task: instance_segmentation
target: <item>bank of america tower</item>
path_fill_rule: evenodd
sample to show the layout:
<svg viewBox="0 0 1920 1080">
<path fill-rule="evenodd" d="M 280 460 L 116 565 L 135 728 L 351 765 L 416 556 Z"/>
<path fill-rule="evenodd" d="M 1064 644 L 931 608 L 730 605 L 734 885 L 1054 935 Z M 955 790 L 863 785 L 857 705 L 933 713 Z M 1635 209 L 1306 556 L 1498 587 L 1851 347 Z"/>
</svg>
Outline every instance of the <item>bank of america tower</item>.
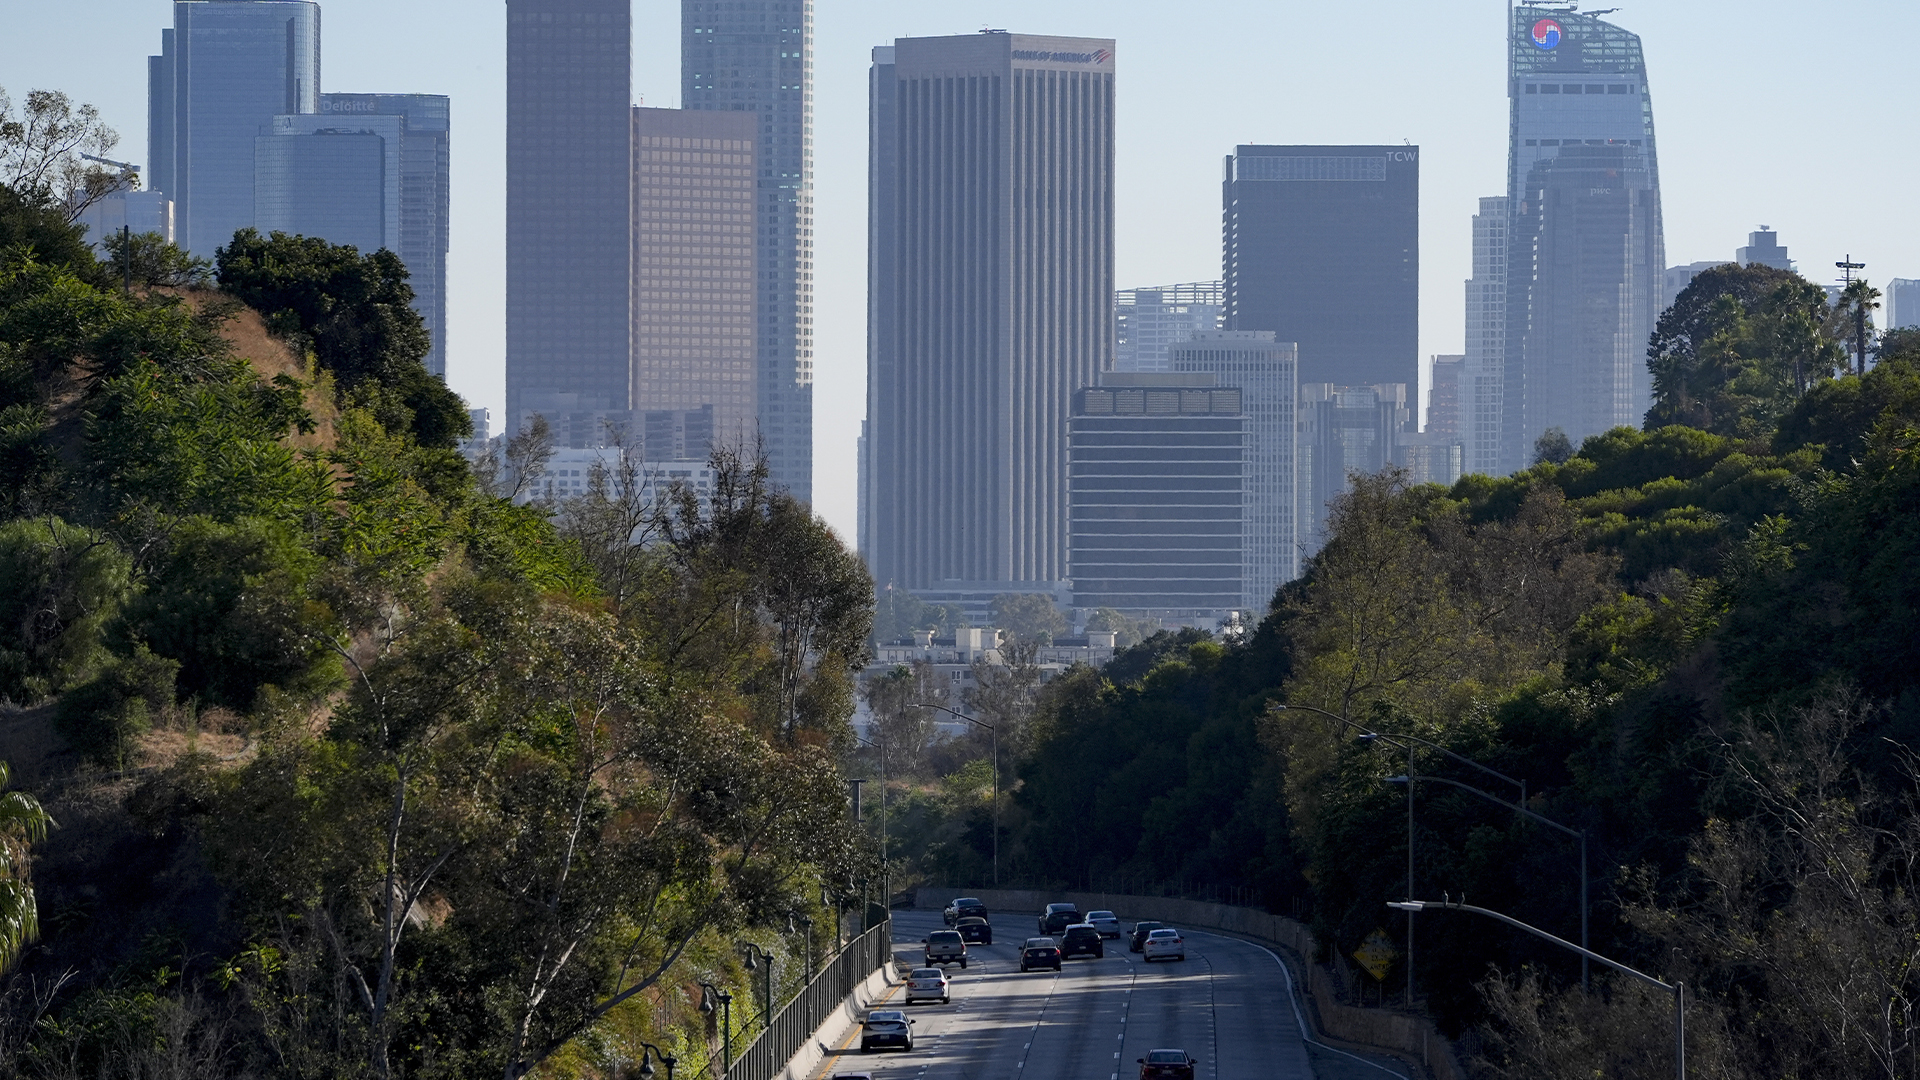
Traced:
<svg viewBox="0 0 1920 1080">
<path fill-rule="evenodd" d="M 755 118 L 759 140 L 755 199 L 757 363 L 759 433 L 774 480 L 804 502 L 811 499 L 813 354 L 813 0 L 682 0 L 682 72 L 684 109 L 744 112 Z"/>
<path fill-rule="evenodd" d="M 1665 262 L 1655 140 L 1646 67 L 1639 36 L 1563 4 L 1515 7 L 1509 30 L 1511 124 L 1504 277 L 1506 330 L 1496 378 L 1478 384 L 1499 389 L 1498 404 L 1481 394 L 1473 408 L 1500 413 L 1501 446 L 1497 462 L 1474 461 L 1476 469 L 1507 471 L 1527 466 L 1534 440 L 1550 428 L 1561 428 L 1577 447 L 1582 439 L 1614 426 L 1640 424 L 1652 396 L 1644 352 L 1660 307 Z"/>
</svg>

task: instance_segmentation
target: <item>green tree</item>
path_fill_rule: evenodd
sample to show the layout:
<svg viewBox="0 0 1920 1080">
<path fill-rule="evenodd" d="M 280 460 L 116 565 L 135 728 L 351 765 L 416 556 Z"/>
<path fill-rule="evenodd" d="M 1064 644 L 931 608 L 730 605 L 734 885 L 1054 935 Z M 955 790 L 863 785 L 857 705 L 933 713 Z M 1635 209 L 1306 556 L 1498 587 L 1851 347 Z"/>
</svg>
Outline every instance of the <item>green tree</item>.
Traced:
<svg viewBox="0 0 1920 1080">
<path fill-rule="evenodd" d="M 1806 388 L 1830 378 L 1845 361 L 1841 346 L 1830 332 L 1832 320 L 1823 289 L 1796 274 L 1759 265 L 1719 267 L 1699 275 L 1661 318 L 1651 343 L 1648 364 L 1654 380 L 1655 403 L 1646 420 L 1648 429 L 1679 423 L 1719 434 L 1747 438 L 1766 437 Z"/>
<path fill-rule="evenodd" d="M 423 367 L 432 342 L 423 322 L 411 306 L 414 299 L 406 268 L 395 254 L 385 249 L 364 256 L 351 245 L 334 245 L 320 239 L 276 233 L 264 238 L 251 228 L 241 230 L 216 253 L 217 279 L 222 289 L 262 312 L 272 330 L 300 341 L 337 380 L 344 401 L 359 401 L 372 409 L 391 430 L 411 430 L 422 446 L 447 448 L 471 434 L 471 423 L 462 401 Z"/>
<path fill-rule="evenodd" d="M 1054 637 L 1064 635 L 1069 628 L 1065 615 L 1048 594 L 1027 593 L 1023 594 L 1004 594 L 994 597 L 990 604 L 990 612 L 996 627 L 1005 631 L 1017 639 L 1045 644 L 1050 643 Z"/>
<path fill-rule="evenodd" d="M 106 648 L 107 630 L 133 591 L 131 560 L 112 540 L 100 533 L 51 517 L 0 522 L 0 698 L 27 705 L 85 681 L 111 659 Z"/>
<path fill-rule="evenodd" d="M 1832 306 L 1827 331 L 1830 336 L 1840 342 L 1845 351 L 1857 357 L 1857 368 L 1854 374 L 1864 375 L 1867 369 L 1866 356 L 1873 347 L 1873 327 L 1872 312 L 1880 308 L 1881 291 L 1871 287 L 1865 279 L 1857 279 L 1847 283 Z"/>
<path fill-rule="evenodd" d="M 93 202 L 128 184 L 125 175 L 84 159 L 83 154 L 105 156 L 118 144 L 118 135 L 101 120 L 98 109 L 88 103 L 76 106 L 64 92 L 43 90 L 30 90 L 18 114 L 4 88 L 0 88 L 0 183 L 37 203 L 58 208 L 71 223 Z"/>
<path fill-rule="evenodd" d="M 208 286 L 212 282 L 213 264 L 208 260 L 192 255 L 168 241 L 158 232 L 126 234 L 110 233 L 100 241 L 107 254 L 102 265 L 138 286 L 183 288 Z"/>
<path fill-rule="evenodd" d="M 1563 464 L 1573 456 L 1575 450 L 1565 430 L 1556 426 L 1546 430 L 1535 440 L 1532 463 L 1536 465 L 1544 463 L 1556 465 Z"/>
<path fill-rule="evenodd" d="M 26 945 L 39 935 L 38 908 L 30 877 L 30 845 L 42 841 L 53 821 L 32 796 L 24 792 L 8 791 L 10 771 L 6 763 L 0 761 L 0 971 L 11 966 Z"/>
</svg>

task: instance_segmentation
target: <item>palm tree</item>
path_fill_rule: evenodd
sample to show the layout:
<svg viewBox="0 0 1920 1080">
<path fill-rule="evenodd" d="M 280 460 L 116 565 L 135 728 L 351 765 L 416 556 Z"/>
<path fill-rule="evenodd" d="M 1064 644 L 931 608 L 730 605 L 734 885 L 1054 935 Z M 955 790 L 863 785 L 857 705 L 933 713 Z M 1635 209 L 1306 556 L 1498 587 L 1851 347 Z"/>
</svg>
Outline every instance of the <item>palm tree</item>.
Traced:
<svg viewBox="0 0 1920 1080">
<path fill-rule="evenodd" d="M 16 961 L 24 946 L 38 935 L 37 907 L 29 876 L 29 845 L 43 840 L 53 820 L 34 797 L 26 793 L 7 791 L 11 773 L 5 762 L 0 762 L 0 971 Z"/>
<path fill-rule="evenodd" d="M 1858 374 L 1864 375 L 1866 363 L 1865 359 L 1869 341 L 1868 324 L 1871 312 L 1879 309 L 1881 292 L 1871 287 L 1865 279 L 1854 279 L 1847 284 L 1834 303 L 1832 332 L 1834 337 L 1849 344 L 1857 356 Z"/>
</svg>

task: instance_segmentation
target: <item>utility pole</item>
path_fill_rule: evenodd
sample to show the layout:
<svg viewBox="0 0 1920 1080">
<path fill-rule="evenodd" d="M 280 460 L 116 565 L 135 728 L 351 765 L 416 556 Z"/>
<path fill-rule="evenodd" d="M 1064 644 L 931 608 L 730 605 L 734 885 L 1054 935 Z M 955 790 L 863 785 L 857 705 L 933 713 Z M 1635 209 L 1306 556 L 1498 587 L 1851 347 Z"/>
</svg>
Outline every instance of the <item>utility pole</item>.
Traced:
<svg viewBox="0 0 1920 1080">
<path fill-rule="evenodd" d="M 1855 304 L 1855 314 L 1857 373 L 1863 377 L 1865 373 L 1866 329 L 1866 305 L 1863 299 Z M 1853 262 L 1849 252 L 1844 261 L 1834 264 L 1843 270 L 1843 285 L 1850 286 L 1854 282 L 1853 271 L 1865 269 L 1865 263 Z"/>
</svg>

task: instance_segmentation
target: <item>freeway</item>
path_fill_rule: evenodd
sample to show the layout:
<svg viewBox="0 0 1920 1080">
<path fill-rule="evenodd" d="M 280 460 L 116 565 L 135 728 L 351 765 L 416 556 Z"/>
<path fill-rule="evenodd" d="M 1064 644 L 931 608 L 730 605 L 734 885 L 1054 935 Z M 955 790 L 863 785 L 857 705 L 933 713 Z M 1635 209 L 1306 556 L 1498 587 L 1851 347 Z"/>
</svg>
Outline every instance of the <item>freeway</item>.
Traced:
<svg viewBox="0 0 1920 1080">
<path fill-rule="evenodd" d="M 1032 913 L 995 913 L 995 945 L 969 947 L 969 968 L 949 967 L 953 1004 L 922 1003 L 913 1006 L 915 1050 L 860 1053 L 857 1028 L 815 1074 L 816 1079 L 869 1071 L 878 1080 L 1116 1080 L 1138 1076 L 1138 1059 L 1154 1048 L 1182 1048 L 1199 1061 L 1195 1080 L 1382 1080 L 1407 1073 L 1398 1063 L 1379 1064 L 1306 1043 L 1302 1038 L 1289 981 L 1276 957 L 1262 948 L 1236 939 L 1185 930 L 1187 959 L 1147 963 L 1127 950 L 1125 940 L 1108 942 L 1106 958 L 1068 960 L 1062 972 L 1018 973 L 1018 946 L 1034 933 Z M 922 937 L 943 925 L 939 913 L 895 911 L 895 957 L 919 967 Z M 901 990 L 877 1007 L 900 1007 Z"/>
</svg>

